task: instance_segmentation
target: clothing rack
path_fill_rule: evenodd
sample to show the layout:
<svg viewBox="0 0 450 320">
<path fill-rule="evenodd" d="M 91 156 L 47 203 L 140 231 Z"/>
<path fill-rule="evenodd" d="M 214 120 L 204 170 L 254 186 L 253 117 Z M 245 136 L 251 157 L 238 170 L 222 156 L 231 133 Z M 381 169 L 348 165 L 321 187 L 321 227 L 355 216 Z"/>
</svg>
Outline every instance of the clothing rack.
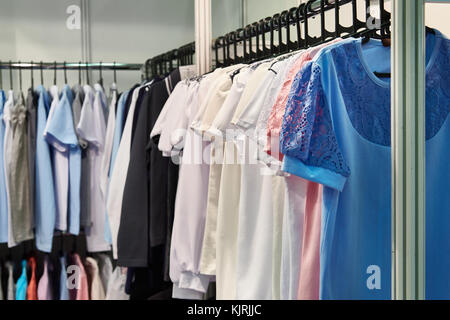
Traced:
<svg viewBox="0 0 450 320">
<path fill-rule="evenodd" d="M 0 62 L 0 69 L 33 69 L 40 70 L 38 69 L 53 70 L 77 70 L 81 69 L 100 70 L 140 70 L 143 64 L 127 63 L 120 63 L 114 62 L 110 63 L 100 62 L 91 63 L 75 62 L 18 62 Z"/>
<path fill-rule="evenodd" d="M 158 55 L 147 60 L 144 65 L 146 78 L 148 78 L 149 72 L 150 70 L 153 75 L 160 74 L 165 74 L 171 71 L 178 66 L 189 65 L 194 63 L 195 46 L 195 42 L 191 42 L 176 49 L 174 49 Z"/>
<path fill-rule="evenodd" d="M 81 83 L 81 70 L 85 70 L 86 72 L 88 83 L 89 81 L 89 77 L 88 72 L 92 70 L 100 70 L 100 81 L 102 81 L 102 70 L 114 70 L 114 82 L 116 82 L 116 70 L 141 70 L 143 65 L 134 63 L 122 63 L 114 62 L 110 63 L 100 62 L 58 62 L 20 62 L 22 61 L 14 62 L 11 61 L 5 62 L 0 61 L 0 88 L 3 87 L 2 69 L 9 70 L 9 80 L 12 87 L 12 70 L 19 70 L 19 76 L 20 88 L 22 77 L 21 70 L 31 70 L 32 82 L 33 84 L 33 70 L 41 70 L 41 83 L 43 83 L 43 77 L 42 70 L 55 70 L 54 83 L 56 83 L 56 70 L 64 70 L 66 81 L 67 79 L 66 70 L 78 70 Z"/>
<path fill-rule="evenodd" d="M 339 38 L 369 36 L 375 38 L 382 38 L 390 33 L 390 13 L 385 10 L 384 0 L 379 0 L 379 6 L 381 17 L 378 28 L 357 18 L 357 13 L 361 6 L 365 5 L 366 21 L 375 19 L 370 14 L 371 0 L 363 2 L 355 0 L 311 0 L 298 6 L 258 21 L 219 37 L 214 41 L 213 48 L 215 55 L 216 67 L 222 67 L 240 63 L 248 63 L 269 58 L 293 51 L 312 47 Z M 347 27 L 341 24 L 339 12 L 343 6 L 351 6 L 352 18 L 352 25 Z M 310 33 L 311 20 L 320 17 L 320 35 L 314 37 Z M 326 27 L 326 17 L 325 13 L 334 10 L 334 31 L 329 31 Z M 238 44 L 242 44 L 243 54 L 238 56 Z M 294 26 L 297 40 L 293 41 L 291 35 Z M 270 42 L 267 46 L 266 38 Z"/>
</svg>

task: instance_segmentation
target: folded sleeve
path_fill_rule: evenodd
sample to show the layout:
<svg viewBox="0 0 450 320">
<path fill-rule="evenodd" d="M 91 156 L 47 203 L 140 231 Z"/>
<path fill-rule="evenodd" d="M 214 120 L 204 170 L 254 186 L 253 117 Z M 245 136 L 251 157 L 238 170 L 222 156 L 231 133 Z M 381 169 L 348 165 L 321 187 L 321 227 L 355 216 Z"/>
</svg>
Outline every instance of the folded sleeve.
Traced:
<svg viewBox="0 0 450 320">
<path fill-rule="evenodd" d="M 309 62 L 297 74 L 292 84 L 287 103 L 280 136 L 280 144 L 281 152 L 286 156 L 283 162 L 283 170 L 287 172 L 324 185 L 342 191 L 346 181 L 350 174 L 350 170 L 344 158 L 338 143 L 331 118 L 331 111 L 322 84 L 322 72 L 319 62 Z"/>
<path fill-rule="evenodd" d="M 60 151 L 65 152 L 69 146 L 77 146 L 78 142 L 74 127 L 70 103 L 65 91 L 61 100 L 58 105 L 55 109 L 53 115 L 49 121 L 46 132 L 46 137 L 47 141 Z"/>
</svg>

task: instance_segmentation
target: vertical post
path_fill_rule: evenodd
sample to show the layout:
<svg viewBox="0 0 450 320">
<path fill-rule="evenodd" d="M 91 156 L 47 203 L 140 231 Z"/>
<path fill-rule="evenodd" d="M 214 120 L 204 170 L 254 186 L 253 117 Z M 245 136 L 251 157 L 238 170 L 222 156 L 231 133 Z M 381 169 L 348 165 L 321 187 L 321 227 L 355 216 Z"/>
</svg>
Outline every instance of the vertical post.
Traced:
<svg viewBox="0 0 450 320">
<path fill-rule="evenodd" d="M 424 0 L 397 0 L 393 2 L 393 22 L 392 76 L 391 98 L 392 118 L 391 122 L 392 142 L 392 299 L 425 299 L 425 293 L 425 38 L 424 15 Z"/>
<path fill-rule="evenodd" d="M 241 0 L 241 28 L 244 28 L 247 23 L 247 5 L 246 0 Z"/>
<path fill-rule="evenodd" d="M 203 74 L 210 71 L 211 67 L 211 50 L 212 46 L 211 15 L 211 0 L 195 0 L 195 36 L 196 56 L 196 60 L 197 70 L 198 74 Z"/>
<path fill-rule="evenodd" d="M 90 12 L 90 4 L 88 0 L 81 0 L 81 8 L 82 16 L 81 23 L 82 53 L 82 60 L 86 63 L 92 62 L 91 36 L 91 30 L 90 25 L 91 27 Z M 92 70 L 85 71 L 89 73 L 89 78 L 92 78 Z M 87 78 L 86 76 L 85 82 L 87 82 Z M 84 77 L 84 72 L 83 75 Z"/>
</svg>

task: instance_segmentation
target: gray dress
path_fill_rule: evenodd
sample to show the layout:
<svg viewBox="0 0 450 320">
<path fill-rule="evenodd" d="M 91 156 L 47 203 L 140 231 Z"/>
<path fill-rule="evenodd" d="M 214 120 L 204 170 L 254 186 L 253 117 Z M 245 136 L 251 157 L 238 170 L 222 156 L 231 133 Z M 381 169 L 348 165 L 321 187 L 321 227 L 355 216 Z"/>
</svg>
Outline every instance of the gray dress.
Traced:
<svg viewBox="0 0 450 320">
<path fill-rule="evenodd" d="M 37 97 L 33 91 L 33 87 L 28 90 L 27 102 L 26 100 L 27 110 L 27 122 L 28 144 L 29 163 L 30 177 L 30 194 L 31 212 L 34 217 L 35 199 L 35 169 L 36 147 L 36 137 L 37 115 Z"/>
<path fill-rule="evenodd" d="M 12 110 L 10 122 L 12 138 L 11 155 L 11 160 L 7 171 L 9 176 L 10 186 L 9 194 L 11 213 L 12 232 L 15 242 L 21 242 L 33 238 L 33 231 L 34 219 L 31 208 L 30 187 L 30 174 L 29 155 L 27 129 L 27 110 L 24 104 L 24 98 L 22 93 L 21 93 L 16 104 Z"/>
</svg>

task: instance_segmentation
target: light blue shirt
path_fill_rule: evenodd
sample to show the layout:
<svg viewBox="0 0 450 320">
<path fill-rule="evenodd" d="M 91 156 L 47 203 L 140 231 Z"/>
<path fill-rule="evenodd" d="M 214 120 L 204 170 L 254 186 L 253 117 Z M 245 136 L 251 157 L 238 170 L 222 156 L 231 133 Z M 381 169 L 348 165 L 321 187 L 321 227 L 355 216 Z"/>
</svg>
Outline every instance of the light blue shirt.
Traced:
<svg viewBox="0 0 450 320">
<path fill-rule="evenodd" d="M 3 119 L 3 113 L 6 96 L 3 90 L 0 90 L 0 243 L 4 243 L 8 242 L 8 200 L 6 186 L 6 182 L 4 160 L 3 154 L 4 150 L 4 146 L 5 126 Z"/>
<path fill-rule="evenodd" d="M 389 72 L 389 50 L 378 41 L 371 41 L 364 46 L 359 39 L 344 42 L 322 52 L 315 62 L 309 63 L 297 75 L 292 85 L 283 122 L 280 144 L 284 157 L 282 170 L 324 185 L 320 253 L 320 299 L 391 299 L 391 201 L 390 88 L 389 80 L 376 77 L 373 71 Z M 448 194 L 450 187 L 450 116 L 450 41 L 436 31 L 436 36 L 429 34 L 426 43 L 426 202 L 426 299 L 450 299 L 450 198 Z"/>
<path fill-rule="evenodd" d="M 56 210 L 55 188 L 52 167 L 52 160 L 50 148 L 44 136 L 44 132 L 46 125 L 50 107 L 50 99 L 48 93 L 41 84 L 36 91 L 39 96 L 37 110 L 36 146 L 35 175 L 35 181 L 36 185 L 35 194 L 35 230 L 36 246 L 38 250 L 46 252 L 51 252 L 54 228 L 55 228 Z"/>
<path fill-rule="evenodd" d="M 108 184 L 109 186 L 109 181 L 113 168 L 119 147 L 122 134 L 123 125 L 124 119 L 124 112 L 125 106 L 129 91 L 124 91 L 121 95 L 117 103 L 115 121 L 115 126 L 111 156 L 110 165 L 108 175 Z M 111 244 L 112 242 L 112 237 L 109 222 L 108 214 L 106 214 L 105 233 L 104 237 L 107 242 Z M 114 110 L 110 110 L 109 112 L 114 112 Z"/>
<path fill-rule="evenodd" d="M 75 131 L 73 119 L 73 115 L 71 106 L 73 101 L 73 94 L 69 86 L 65 85 L 62 91 L 58 107 L 54 111 L 51 121 L 47 128 L 47 139 L 53 144 L 58 145 L 58 150 L 64 150 L 66 155 L 68 155 L 69 169 L 69 183 L 68 208 L 68 230 L 71 234 L 78 235 L 80 228 L 80 194 L 81 172 L 81 151 Z"/>
<path fill-rule="evenodd" d="M 123 92 L 118 101 L 117 105 L 115 129 L 114 133 L 113 144 L 111 155 L 111 159 L 109 171 L 109 176 L 111 176 L 112 171 L 114 167 L 115 161 L 121 140 L 122 132 L 124 125 L 124 114 L 126 101 L 130 92 L 130 91 Z"/>
</svg>

